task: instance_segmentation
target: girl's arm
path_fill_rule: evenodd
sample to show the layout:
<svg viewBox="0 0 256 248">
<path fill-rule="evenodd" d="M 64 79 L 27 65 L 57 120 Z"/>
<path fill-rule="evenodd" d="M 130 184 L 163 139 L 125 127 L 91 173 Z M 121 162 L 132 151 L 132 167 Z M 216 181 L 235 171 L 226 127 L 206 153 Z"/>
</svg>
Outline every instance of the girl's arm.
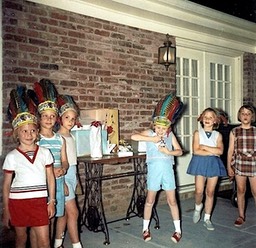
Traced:
<svg viewBox="0 0 256 248">
<path fill-rule="evenodd" d="M 55 206 L 56 202 L 55 193 L 55 179 L 53 171 L 53 166 L 49 166 L 47 167 L 46 168 L 46 176 L 47 180 L 48 196 L 49 197 L 48 204 L 48 214 L 50 220 L 55 214 Z"/>
<path fill-rule="evenodd" d="M 221 133 L 219 133 L 217 140 L 217 146 L 215 147 L 213 147 L 205 145 L 200 145 L 200 149 L 201 149 L 209 153 L 208 155 L 215 155 L 219 156 L 223 154 L 223 151 L 224 147 Z"/>
<path fill-rule="evenodd" d="M 9 196 L 11 184 L 12 180 L 13 172 L 8 172 L 4 171 L 3 186 L 3 225 L 7 227 L 8 228 L 10 228 L 10 221 L 9 204 L 8 206 L 9 200 Z"/>
<path fill-rule="evenodd" d="M 222 135 L 219 133 L 217 140 L 217 146 L 215 147 L 213 147 L 205 145 L 201 145 L 199 142 L 199 133 L 197 129 L 194 133 L 193 140 L 193 154 L 198 155 L 204 156 L 215 155 L 219 156 L 220 155 L 223 153 L 223 148 L 224 150 L 222 139 Z"/>
<path fill-rule="evenodd" d="M 164 153 L 168 155 L 176 156 L 180 156 L 184 153 L 183 152 L 179 143 L 177 140 L 176 136 L 172 133 L 172 142 L 173 150 L 169 150 L 166 146 L 161 147 L 161 146 L 158 147 L 159 151 Z"/>
<path fill-rule="evenodd" d="M 231 180 L 233 178 L 235 174 L 234 175 L 234 171 L 231 165 L 231 162 L 234 151 L 235 137 L 232 131 L 231 130 L 229 137 L 229 144 L 227 156 L 227 166 L 228 174 Z"/>
<path fill-rule="evenodd" d="M 141 133 L 136 133 L 131 136 L 131 139 L 137 141 L 141 141 L 152 142 L 156 143 L 161 141 L 161 137 L 159 136 L 149 136 L 149 130 L 144 130 L 146 131 L 142 131 Z"/>
<path fill-rule="evenodd" d="M 66 142 L 64 138 L 62 136 L 63 142 L 63 144 L 61 150 L 61 166 L 63 171 L 63 175 L 65 175 L 69 167 L 68 159 L 67 157 L 66 146 Z"/>
</svg>

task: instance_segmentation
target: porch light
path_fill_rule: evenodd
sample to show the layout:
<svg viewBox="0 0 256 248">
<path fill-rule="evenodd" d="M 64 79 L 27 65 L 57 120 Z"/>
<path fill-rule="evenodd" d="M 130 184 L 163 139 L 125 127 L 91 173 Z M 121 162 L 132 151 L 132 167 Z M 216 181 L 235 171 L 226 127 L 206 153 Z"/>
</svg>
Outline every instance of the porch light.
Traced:
<svg viewBox="0 0 256 248">
<path fill-rule="evenodd" d="M 168 33 L 166 36 L 166 41 L 164 42 L 164 46 L 159 47 L 158 52 L 158 64 L 161 64 L 165 66 L 166 68 L 167 71 L 168 69 L 168 68 L 171 64 L 175 64 L 176 60 L 176 47 L 172 46 L 172 42 L 169 39 L 170 35 Z"/>
</svg>

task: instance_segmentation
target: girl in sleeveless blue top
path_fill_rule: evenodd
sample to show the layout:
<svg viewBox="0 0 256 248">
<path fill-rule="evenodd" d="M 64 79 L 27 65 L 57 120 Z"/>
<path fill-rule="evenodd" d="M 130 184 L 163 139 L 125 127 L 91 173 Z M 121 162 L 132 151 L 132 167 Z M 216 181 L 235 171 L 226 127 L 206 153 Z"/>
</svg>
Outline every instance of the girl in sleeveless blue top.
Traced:
<svg viewBox="0 0 256 248">
<path fill-rule="evenodd" d="M 220 120 L 216 111 L 212 108 L 208 108 L 203 111 L 198 120 L 200 121 L 202 127 L 194 132 L 193 139 L 193 155 L 188 167 L 187 173 L 195 176 L 195 208 L 193 216 L 193 222 L 198 223 L 200 219 L 203 206 L 202 200 L 203 200 L 204 191 L 206 196 L 205 199 L 205 207 L 204 226 L 209 230 L 214 230 L 214 227 L 210 219 L 213 206 L 215 189 L 219 178 L 227 175 L 226 170 L 220 156 L 223 152 L 223 147 L 222 136 L 219 132 L 213 129 L 218 127 Z"/>
<path fill-rule="evenodd" d="M 171 125 L 175 120 L 169 116 L 169 118 L 159 115 L 161 116 L 155 116 L 153 120 L 153 128 L 132 135 L 131 138 L 133 140 L 146 142 L 146 152 L 147 174 L 147 195 L 144 209 L 143 230 L 143 238 L 145 242 L 151 240 L 151 234 L 149 228 L 150 221 L 152 213 L 152 209 L 156 198 L 157 192 L 161 189 L 165 190 L 168 204 L 169 205 L 174 224 L 175 230 L 171 238 L 174 243 L 178 243 L 181 238 L 181 228 L 178 204 L 176 200 L 176 191 L 175 193 L 176 186 L 174 172 L 173 168 L 175 156 L 181 156 L 183 152 L 174 134 L 171 130 Z M 160 107 L 169 105 L 170 101 L 175 101 L 168 110 L 171 110 L 166 114 L 171 113 L 175 104 L 177 108 L 173 112 L 179 113 L 181 107 L 181 103 L 177 101 L 177 99 L 171 95 L 168 95 L 164 100 L 160 100 L 158 104 L 162 104 Z"/>
</svg>

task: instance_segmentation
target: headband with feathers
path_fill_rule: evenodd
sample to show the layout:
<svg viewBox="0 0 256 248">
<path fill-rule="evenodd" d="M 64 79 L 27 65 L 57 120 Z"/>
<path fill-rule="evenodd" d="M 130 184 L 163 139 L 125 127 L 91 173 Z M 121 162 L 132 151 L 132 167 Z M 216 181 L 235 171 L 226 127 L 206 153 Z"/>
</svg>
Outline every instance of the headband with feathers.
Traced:
<svg viewBox="0 0 256 248">
<path fill-rule="evenodd" d="M 11 90 L 10 95 L 10 100 L 7 111 L 8 118 L 12 123 L 13 129 L 15 129 L 25 124 L 33 124 L 37 125 L 37 120 L 36 115 L 37 107 L 30 98 L 25 86 L 18 85 L 15 89 Z"/>
<path fill-rule="evenodd" d="M 55 86 L 50 80 L 46 79 L 42 79 L 38 82 L 34 83 L 34 90 L 37 96 L 38 100 L 38 111 L 40 115 L 43 111 L 50 110 L 52 110 L 57 113 L 58 113 L 57 103 L 56 105 L 56 103 L 58 94 L 57 90 Z"/>
<path fill-rule="evenodd" d="M 59 109 L 59 115 L 60 117 L 66 112 L 69 110 L 70 110 L 74 111 L 77 115 L 76 125 L 79 127 L 83 126 L 82 125 L 79 121 L 79 119 L 80 111 L 78 106 L 74 100 L 72 96 L 68 95 L 58 95 L 57 102 Z"/>
<path fill-rule="evenodd" d="M 183 103 L 174 95 L 172 94 L 168 94 L 158 102 L 153 114 L 153 121 L 155 125 L 169 126 L 174 123 L 179 116 L 181 112 L 183 107 Z"/>
<path fill-rule="evenodd" d="M 79 117 L 80 114 L 80 111 L 78 106 L 74 100 L 72 96 L 68 95 L 58 95 L 57 102 L 59 109 L 59 115 L 62 116 L 66 111 L 71 110 L 75 111 Z"/>
</svg>

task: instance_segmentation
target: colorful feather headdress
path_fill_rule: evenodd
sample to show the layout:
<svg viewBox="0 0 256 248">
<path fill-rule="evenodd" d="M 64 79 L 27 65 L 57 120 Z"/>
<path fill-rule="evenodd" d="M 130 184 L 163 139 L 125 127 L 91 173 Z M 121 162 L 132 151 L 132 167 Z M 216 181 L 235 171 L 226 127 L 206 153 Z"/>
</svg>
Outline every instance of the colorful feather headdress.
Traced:
<svg viewBox="0 0 256 248">
<path fill-rule="evenodd" d="M 37 125 L 37 120 L 36 115 L 37 107 L 31 99 L 25 86 L 17 86 L 17 88 L 10 91 L 10 101 L 8 107 L 7 114 L 10 121 L 12 121 L 12 126 L 14 130 L 21 126 L 25 124 L 33 124 Z"/>
<path fill-rule="evenodd" d="M 41 79 L 40 81 L 35 83 L 34 86 L 34 90 L 37 96 L 38 100 L 38 111 L 40 115 L 43 111 L 50 110 L 51 110 L 57 113 L 58 113 L 57 100 L 57 98 L 58 94 L 55 86 L 50 80 L 46 79 Z"/>
<path fill-rule="evenodd" d="M 179 116 L 181 112 L 183 107 L 183 103 L 174 95 L 173 94 L 169 94 L 167 95 L 159 101 L 154 111 L 153 116 L 153 121 L 155 125 L 159 125 L 168 127 L 176 121 L 176 120 Z"/>
<path fill-rule="evenodd" d="M 72 110 L 77 113 L 77 117 L 78 116 L 80 115 L 80 111 L 78 106 L 74 100 L 72 96 L 68 95 L 59 95 L 57 99 L 57 101 L 59 108 L 59 115 L 62 116 L 66 111 L 71 110 Z"/>
</svg>

